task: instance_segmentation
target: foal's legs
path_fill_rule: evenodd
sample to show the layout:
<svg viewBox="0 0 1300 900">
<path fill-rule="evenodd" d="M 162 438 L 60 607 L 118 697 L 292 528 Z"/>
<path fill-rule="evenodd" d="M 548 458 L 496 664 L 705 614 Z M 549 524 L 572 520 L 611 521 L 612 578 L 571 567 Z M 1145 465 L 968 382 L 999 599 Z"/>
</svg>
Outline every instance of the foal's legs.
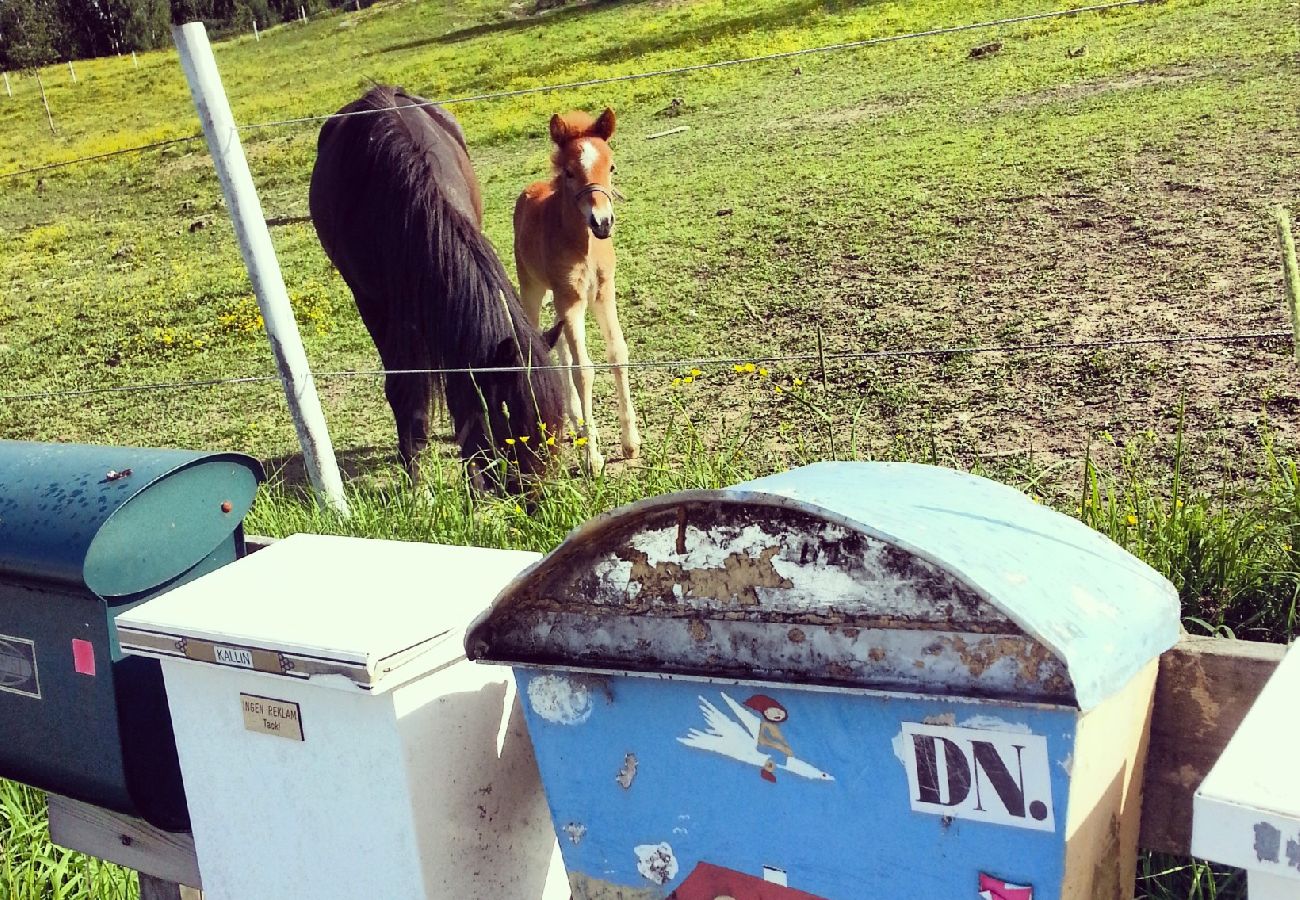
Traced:
<svg viewBox="0 0 1300 900">
<path fill-rule="evenodd" d="M 617 315 L 614 279 L 612 274 L 598 286 L 593 311 L 607 348 L 607 359 L 611 363 L 616 390 L 622 447 L 624 458 L 630 460 L 639 454 L 640 438 L 628 379 L 628 351 Z"/>
<path fill-rule="evenodd" d="M 556 308 L 565 321 L 564 335 L 568 353 L 559 354 L 563 363 L 571 364 L 563 358 L 567 356 L 578 366 L 571 370 L 581 410 L 578 429 L 587 439 L 586 448 L 586 460 L 589 467 L 594 473 L 604 465 L 604 459 L 598 448 L 599 439 L 592 407 L 592 392 L 594 372 L 585 342 L 585 318 L 587 301 L 575 292 L 571 296 L 556 292 Z M 571 405 L 570 414 L 574 412 Z"/>
</svg>

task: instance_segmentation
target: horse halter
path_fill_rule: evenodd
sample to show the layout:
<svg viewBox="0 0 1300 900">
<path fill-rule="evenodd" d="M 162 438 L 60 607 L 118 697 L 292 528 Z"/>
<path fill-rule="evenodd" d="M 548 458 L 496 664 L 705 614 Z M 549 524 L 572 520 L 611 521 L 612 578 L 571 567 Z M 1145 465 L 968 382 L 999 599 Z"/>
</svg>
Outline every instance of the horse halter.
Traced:
<svg viewBox="0 0 1300 900">
<path fill-rule="evenodd" d="M 594 183 L 589 183 L 574 194 L 573 199 L 578 202 L 583 196 L 593 193 L 600 193 L 606 196 L 612 206 L 614 202 L 614 196 L 609 190 L 598 184 Z"/>
</svg>

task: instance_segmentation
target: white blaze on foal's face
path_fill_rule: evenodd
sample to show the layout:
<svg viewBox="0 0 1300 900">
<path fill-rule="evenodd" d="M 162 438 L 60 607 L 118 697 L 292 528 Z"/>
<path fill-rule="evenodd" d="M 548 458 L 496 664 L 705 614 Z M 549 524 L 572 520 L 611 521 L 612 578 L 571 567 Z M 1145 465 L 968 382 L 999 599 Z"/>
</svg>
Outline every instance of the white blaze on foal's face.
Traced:
<svg viewBox="0 0 1300 900">
<path fill-rule="evenodd" d="M 612 165 L 607 144 L 596 138 L 585 138 L 577 141 L 577 176 L 579 195 L 579 208 L 593 234 L 602 239 L 609 237 L 614 223 L 614 212 L 609 192 Z M 599 186 L 600 190 L 594 190 L 592 186 Z"/>
</svg>

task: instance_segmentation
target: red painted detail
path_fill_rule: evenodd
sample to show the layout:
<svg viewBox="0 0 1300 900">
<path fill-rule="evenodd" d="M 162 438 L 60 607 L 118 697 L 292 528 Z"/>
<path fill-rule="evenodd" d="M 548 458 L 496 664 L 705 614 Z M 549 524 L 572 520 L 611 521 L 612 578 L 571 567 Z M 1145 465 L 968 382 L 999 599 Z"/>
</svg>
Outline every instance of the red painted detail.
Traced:
<svg viewBox="0 0 1300 900">
<path fill-rule="evenodd" d="M 90 642 L 80 639 L 72 639 L 72 648 L 74 667 L 76 673 L 94 676 L 96 671 L 94 648 Z"/>
<path fill-rule="evenodd" d="M 997 879 L 984 873 L 979 874 L 979 895 L 982 900 L 1033 900 L 1033 886 L 1017 885 Z"/>
<path fill-rule="evenodd" d="M 701 862 L 670 896 L 671 900 L 714 900 L 722 895 L 747 900 L 827 900 L 822 897 L 767 881 L 744 873 L 707 863 Z"/>
<path fill-rule="evenodd" d="M 788 717 L 788 712 L 782 704 L 769 696 L 764 694 L 755 694 L 748 698 L 743 705 L 758 712 L 766 717 L 767 713 L 772 710 L 779 710 L 783 715 L 783 719 Z"/>
</svg>

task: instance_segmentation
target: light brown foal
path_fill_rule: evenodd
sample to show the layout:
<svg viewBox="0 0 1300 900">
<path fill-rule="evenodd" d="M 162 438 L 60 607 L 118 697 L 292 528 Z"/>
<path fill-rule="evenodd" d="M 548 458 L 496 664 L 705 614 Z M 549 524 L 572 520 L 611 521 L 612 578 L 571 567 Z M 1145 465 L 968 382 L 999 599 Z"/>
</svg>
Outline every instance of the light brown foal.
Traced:
<svg viewBox="0 0 1300 900">
<path fill-rule="evenodd" d="M 522 305 L 536 327 L 547 290 L 552 293 L 557 316 L 563 323 L 564 341 L 557 343 L 557 354 L 562 365 L 574 365 L 567 409 L 576 429 L 587 438 L 585 460 L 594 472 L 603 465 L 592 408 L 593 369 L 585 341 L 585 312 L 590 304 L 602 333 L 615 383 L 624 459 L 637 457 L 640 441 L 627 373 L 628 352 L 617 314 L 615 296 L 615 252 L 611 238 L 614 222 L 612 175 L 615 169 L 608 141 L 615 131 L 615 112 L 607 108 L 596 120 L 581 112 L 552 116 L 549 133 L 555 145 L 553 179 L 532 184 L 519 196 L 514 213 L 515 255 Z"/>
</svg>

